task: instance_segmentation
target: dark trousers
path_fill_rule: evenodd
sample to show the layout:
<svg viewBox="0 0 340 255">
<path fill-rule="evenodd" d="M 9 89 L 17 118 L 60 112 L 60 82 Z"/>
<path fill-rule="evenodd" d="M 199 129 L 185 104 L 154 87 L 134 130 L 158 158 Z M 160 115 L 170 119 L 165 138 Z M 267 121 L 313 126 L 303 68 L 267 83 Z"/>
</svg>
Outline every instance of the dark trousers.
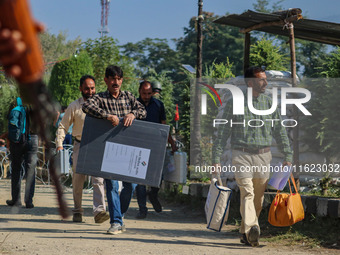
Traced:
<svg viewBox="0 0 340 255">
<path fill-rule="evenodd" d="M 146 206 L 146 202 L 147 194 L 146 187 L 147 186 L 138 184 L 136 188 L 136 193 L 139 210 L 142 213 L 147 213 L 148 210 Z M 159 190 L 159 188 L 153 187 L 151 187 L 151 189 L 149 193 L 149 197 L 150 196 L 157 198 Z"/>
<path fill-rule="evenodd" d="M 26 178 L 25 195 L 25 204 L 31 204 L 33 200 L 35 185 L 35 170 L 37 162 L 38 140 L 38 135 L 31 135 L 30 140 L 24 143 L 20 144 L 15 143 L 11 143 L 10 147 L 11 159 L 11 166 L 12 170 L 11 179 L 11 187 L 12 201 L 16 204 L 21 204 L 21 197 L 20 193 L 21 189 L 22 169 L 22 164 L 24 161 L 24 166 Z"/>
</svg>

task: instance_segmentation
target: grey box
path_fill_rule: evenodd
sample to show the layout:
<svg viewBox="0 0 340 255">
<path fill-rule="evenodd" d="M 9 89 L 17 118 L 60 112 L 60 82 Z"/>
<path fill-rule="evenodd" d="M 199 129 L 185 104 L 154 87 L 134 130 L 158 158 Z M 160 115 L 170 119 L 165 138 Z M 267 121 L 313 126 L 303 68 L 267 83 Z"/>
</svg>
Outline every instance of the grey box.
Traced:
<svg viewBox="0 0 340 255">
<path fill-rule="evenodd" d="M 86 116 L 82 136 L 76 172 L 82 174 L 101 177 L 108 179 L 112 179 L 157 187 L 160 185 L 166 149 L 166 145 L 169 132 L 169 126 L 145 121 L 135 120 L 130 127 L 124 127 L 122 121 L 114 128 L 110 122 L 102 119 L 98 119 Z M 127 175 L 101 171 L 102 167 L 105 147 L 108 143 L 112 143 L 150 150 L 150 154 L 146 172 L 145 178 L 137 178 Z M 135 161 L 138 165 L 140 162 Z"/>
<path fill-rule="evenodd" d="M 63 174 L 69 174 L 70 165 L 69 160 L 70 159 L 69 150 L 65 150 L 65 149 L 57 152 L 56 154 L 54 164 L 55 162 L 55 168 L 58 175 Z"/>
</svg>

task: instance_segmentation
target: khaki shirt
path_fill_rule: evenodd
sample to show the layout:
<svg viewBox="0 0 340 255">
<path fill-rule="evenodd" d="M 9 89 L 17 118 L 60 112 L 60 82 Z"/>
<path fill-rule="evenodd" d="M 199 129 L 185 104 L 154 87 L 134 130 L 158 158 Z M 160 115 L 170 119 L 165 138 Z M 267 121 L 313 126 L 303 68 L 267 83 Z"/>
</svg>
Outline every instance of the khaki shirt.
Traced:
<svg viewBox="0 0 340 255">
<path fill-rule="evenodd" d="M 60 123 L 59 124 L 56 134 L 56 145 L 57 147 L 61 147 L 63 146 L 63 142 L 65 137 L 68 132 L 69 127 L 73 124 L 72 135 L 74 137 L 78 140 L 81 141 L 83 127 L 86 114 L 82 111 L 82 106 L 84 102 L 84 100 L 82 97 L 74 101 L 68 106 L 62 119 Z"/>
</svg>

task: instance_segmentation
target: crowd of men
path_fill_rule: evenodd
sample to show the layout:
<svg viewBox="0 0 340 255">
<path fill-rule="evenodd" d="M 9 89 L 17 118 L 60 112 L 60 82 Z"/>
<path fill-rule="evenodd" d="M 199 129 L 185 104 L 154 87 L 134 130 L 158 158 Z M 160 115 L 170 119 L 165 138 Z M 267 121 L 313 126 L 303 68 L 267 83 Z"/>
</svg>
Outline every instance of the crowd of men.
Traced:
<svg viewBox="0 0 340 255">
<path fill-rule="evenodd" d="M 145 119 L 154 122 L 165 123 L 164 105 L 158 100 L 152 97 L 151 82 L 145 81 L 141 83 L 139 89 L 140 96 L 137 100 L 130 92 L 121 90 L 123 79 L 123 70 L 117 66 L 107 66 L 104 79 L 107 86 L 107 91 L 96 94 L 95 88 L 95 79 L 89 75 L 81 76 L 79 89 L 82 93 L 82 97 L 71 103 L 66 110 L 57 130 L 57 150 L 63 149 L 62 143 L 70 127 L 73 123 L 74 150 L 73 157 L 73 167 L 76 169 L 82 130 L 84 123 L 85 114 L 97 118 L 105 119 L 111 122 L 113 126 L 117 126 L 122 118 L 124 127 L 132 126 L 134 119 Z M 292 153 L 285 128 L 279 125 L 273 125 L 269 122 L 264 122 L 265 124 L 257 128 L 236 126 L 230 127 L 225 125 L 219 129 L 213 150 L 213 161 L 218 167 L 221 154 L 230 135 L 231 138 L 232 156 L 232 163 L 240 170 L 242 166 L 263 165 L 269 166 L 271 158 L 270 148 L 273 136 L 285 157 L 283 165 L 291 165 Z M 123 182 L 123 188 L 119 194 L 118 180 L 105 179 L 93 176 L 93 210 L 95 222 L 100 223 L 110 219 L 110 227 L 106 233 L 111 234 L 118 234 L 126 230 L 123 220 L 124 214 L 127 210 L 136 184 Z M 264 193 L 268 180 L 268 173 L 261 172 L 249 173 L 236 172 L 235 177 L 240 190 L 240 211 L 242 218 L 240 231 L 242 243 L 253 246 L 259 246 L 260 228 L 258 222 L 258 218 L 262 209 Z M 17 31 L 13 32 L 0 27 L 0 62 L 5 68 L 8 74 L 16 76 L 22 71 L 15 64 L 21 53 L 26 50 Z M 26 208 L 33 208 L 34 182 L 34 170 L 35 158 L 30 156 L 29 148 L 35 151 L 36 141 L 33 130 L 29 130 L 29 124 L 26 131 L 28 132 L 27 140 L 23 143 L 11 143 L 10 150 L 12 155 L 21 159 L 27 152 L 27 178 L 25 194 Z M 246 83 L 249 89 L 246 93 L 252 93 L 254 107 L 261 110 L 270 109 L 272 104 L 271 98 L 264 94 L 267 84 L 265 71 L 259 67 L 252 67 L 247 69 L 245 73 Z M 86 176 L 73 172 L 73 196 L 74 200 L 73 221 L 82 223 L 82 187 Z M 20 193 L 21 161 L 12 160 L 12 199 L 6 201 L 9 206 L 21 205 Z M 146 218 L 147 210 L 145 202 L 146 193 L 145 186 L 139 185 L 137 189 L 138 202 L 140 210 L 136 218 Z M 232 114 L 232 101 L 229 101 L 225 107 L 225 119 L 234 119 L 236 123 L 241 121 L 238 116 Z M 160 212 L 162 209 L 157 198 L 157 190 L 151 190 L 150 198 L 155 210 Z M 255 116 L 245 103 L 244 121 L 264 118 L 265 116 Z M 106 188 L 106 196 L 108 203 L 109 215 L 106 211 L 104 192 L 104 184 Z M 276 110 L 270 118 L 275 119 L 281 119 L 280 113 Z M 177 150 L 169 138 L 173 151 Z M 26 119 L 29 123 L 29 111 Z"/>
</svg>

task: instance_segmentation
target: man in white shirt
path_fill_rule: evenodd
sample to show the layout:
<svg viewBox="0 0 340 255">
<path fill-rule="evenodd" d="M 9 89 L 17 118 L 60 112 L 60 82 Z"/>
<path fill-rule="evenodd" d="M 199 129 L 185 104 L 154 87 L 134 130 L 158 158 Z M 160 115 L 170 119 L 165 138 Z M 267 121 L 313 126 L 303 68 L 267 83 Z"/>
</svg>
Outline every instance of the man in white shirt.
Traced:
<svg viewBox="0 0 340 255">
<path fill-rule="evenodd" d="M 83 75 L 80 80 L 80 85 L 79 89 L 82 93 L 82 97 L 74 101 L 68 106 L 62 119 L 58 127 L 56 135 L 57 135 L 56 140 L 57 151 L 62 150 L 63 148 L 63 142 L 70 126 L 73 124 L 73 136 L 74 140 L 73 149 L 73 174 L 72 179 L 74 206 L 73 213 L 73 222 L 82 222 L 82 216 L 83 212 L 82 205 L 82 197 L 84 181 L 86 176 L 75 172 L 77 165 L 77 163 L 83 127 L 86 114 L 82 110 L 82 106 L 85 101 L 96 93 L 95 86 L 95 80 L 93 76 L 89 75 Z M 94 218 L 96 223 L 101 223 L 109 219 L 109 215 L 106 209 L 104 191 L 104 179 L 100 177 L 92 177 L 93 193 L 93 208 Z"/>
</svg>

